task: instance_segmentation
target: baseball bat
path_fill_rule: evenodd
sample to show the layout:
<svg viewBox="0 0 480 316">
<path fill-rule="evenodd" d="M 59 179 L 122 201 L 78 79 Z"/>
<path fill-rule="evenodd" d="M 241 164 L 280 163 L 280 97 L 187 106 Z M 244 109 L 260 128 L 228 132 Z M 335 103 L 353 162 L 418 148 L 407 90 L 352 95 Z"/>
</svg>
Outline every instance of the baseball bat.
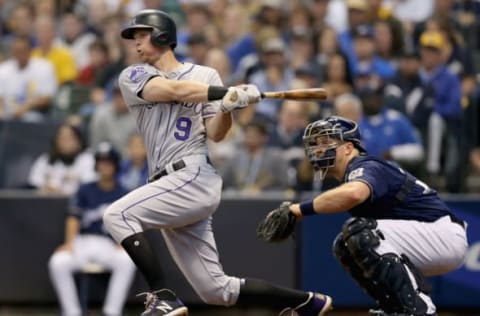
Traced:
<svg viewBox="0 0 480 316">
<path fill-rule="evenodd" d="M 322 88 L 308 88 L 304 89 L 297 89 L 282 91 L 272 91 L 260 93 L 262 98 L 284 99 L 299 100 L 325 100 L 327 97 L 327 91 Z"/>
</svg>

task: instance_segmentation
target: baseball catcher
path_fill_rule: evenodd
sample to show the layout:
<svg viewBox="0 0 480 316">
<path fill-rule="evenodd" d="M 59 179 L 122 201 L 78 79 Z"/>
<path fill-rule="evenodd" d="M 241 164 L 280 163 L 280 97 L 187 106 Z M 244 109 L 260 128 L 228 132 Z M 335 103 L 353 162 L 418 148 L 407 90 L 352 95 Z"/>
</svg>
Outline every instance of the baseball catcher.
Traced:
<svg viewBox="0 0 480 316">
<path fill-rule="evenodd" d="M 306 127 L 303 138 L 307 156 L 313 167 L 323 177 L 332 177 L 343 183 L 337 187 L 323 192 L 313 199 L 291 204 L 284 204 L 278 209 L 271 212 L 259 227 L 259 236 L 270 241 L 282 240 L 291 234 L 295 221 L 306 216 L 347 211 L 353 216 L 345 222 L 333 244 L 333 253 L 344 269 L 379 305 L 379 309 L 370 311 L 370 316 L 437 316 L 436 308 L 430 296 L 430 289 L 424 277 L 443 274 L 453 270 L 462 264 L 468 247 L 465 222 L 455 216 L 432 188 L 391 162 L 369 156 L 363 147 L 357 124 L 342 117 L 334 116 L 311 123 Z"/>
</svg>

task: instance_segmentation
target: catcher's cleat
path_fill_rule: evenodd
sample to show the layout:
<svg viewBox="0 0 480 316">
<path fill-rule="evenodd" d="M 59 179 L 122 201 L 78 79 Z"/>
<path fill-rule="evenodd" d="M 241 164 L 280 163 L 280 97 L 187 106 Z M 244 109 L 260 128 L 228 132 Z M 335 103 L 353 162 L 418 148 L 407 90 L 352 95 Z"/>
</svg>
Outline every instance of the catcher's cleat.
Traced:
<svg viewBox="0 0 480 316">
<path fill-rule="evenodd" d="M 188 316 L 188 308 L 177 298 L 173 292 L 167 289 L 163 289 L 157 291 L 151 292 L 141 293 L 136 296 L 146 295 L 145 306 L 145 311 L 140 316 Z M 157 294 L 164 291 L 168 291 L 174 299 L 172 300 L 165 300 L 158 298 Z"/>
<path fill-rule="evenodd" d="M 412 314 L 400 313 L 387 313 L 382 310 L 369 310 L 369 312 L 368 316 L 416 316 Z M 432 314 L 426 314 L 421 316 L 437 316 L 436 312 Z"/>
<path fill-rule="evenodd" d="M 288 316 L 292 315 L 305 316 L 324 316 L 329 311 L 333 308 L 332 305 L 332 298 L 326 295 L 318 293 L 309 292 L 309 296 L 307 301 L 294 308 L 288 308 L 284 310 L 280 313 L 280 316 Z"/>
</svg>

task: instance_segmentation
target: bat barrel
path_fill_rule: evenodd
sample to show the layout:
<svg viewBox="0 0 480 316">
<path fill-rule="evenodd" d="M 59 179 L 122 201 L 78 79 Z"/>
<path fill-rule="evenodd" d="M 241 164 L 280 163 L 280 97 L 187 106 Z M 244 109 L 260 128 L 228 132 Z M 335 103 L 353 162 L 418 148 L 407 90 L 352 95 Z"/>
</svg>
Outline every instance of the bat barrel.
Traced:
<svg viewBox="0 0 480 316">
<path fill-rule="evenodd" d="M 261 94 L 262 98 L 284 99 L 299 100 L 325 100 L 328 94 L 326 90 L 322 88 L 312 88 L 308 89 L 298 89 L 282 91 L 264 92 Z"/>
</svg>

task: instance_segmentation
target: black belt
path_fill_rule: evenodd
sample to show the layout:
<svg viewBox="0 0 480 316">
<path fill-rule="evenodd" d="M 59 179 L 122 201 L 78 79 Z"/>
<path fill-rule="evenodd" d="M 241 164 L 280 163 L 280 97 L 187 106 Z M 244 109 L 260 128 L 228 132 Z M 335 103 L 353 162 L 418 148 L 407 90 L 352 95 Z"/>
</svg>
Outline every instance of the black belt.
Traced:
<svg viewBox="0 0 480 316">
<path fill-rule="evenodd" d="M 157 180 L 164 176 L 166 176 L 168 173 L 166 169 L 166 167 L 159 172 L 151 176 L 148 180 L 148 182 L 152 182 Z M 172 164 L 172 167 L 173 171 L 177 171 L 187 166 L 183 160 L 180 160 Z"/>
<path fill-rule="evenodd" d="M 465 229 L 465 223 L 464 221 L 459 219 L 453 215 L 451 213 L 449 216 L 452 222 L 460 225 L 461 226 Z"/>
</svg>

